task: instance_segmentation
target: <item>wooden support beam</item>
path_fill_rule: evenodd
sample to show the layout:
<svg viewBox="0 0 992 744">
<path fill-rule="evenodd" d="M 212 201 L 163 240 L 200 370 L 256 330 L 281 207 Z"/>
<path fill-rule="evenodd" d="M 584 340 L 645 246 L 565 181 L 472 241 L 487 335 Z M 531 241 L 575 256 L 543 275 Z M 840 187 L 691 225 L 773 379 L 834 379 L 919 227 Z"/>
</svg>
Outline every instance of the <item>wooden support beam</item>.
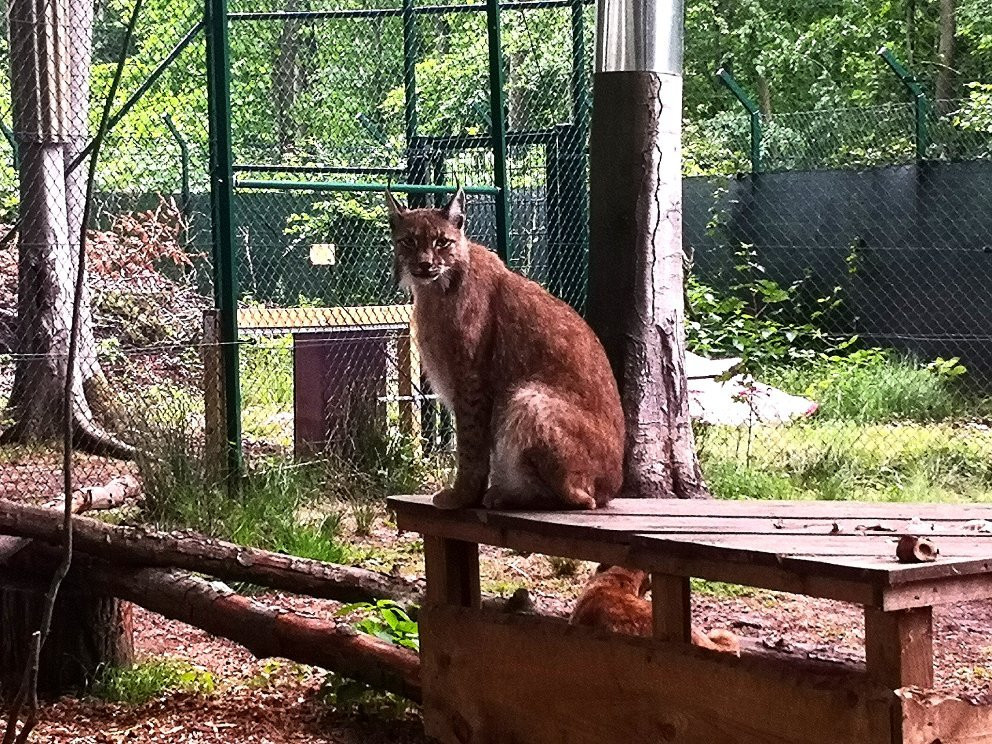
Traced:
<svg viewBox="0 0 992 744">
<path fill-rule="evenodd" d="M 932 607 L 924 607 L 888 612 L 869 607 L 865 607 L 865 635 L 866 665 L 869 676 L 887 688 L 896 689 L 912 686 L 930 689 L 934 684 Z"/>
<path fill-rule="evenodd" d="M 426 595 L 428 604 L 444 604 L 464 607 L 479 608 L 481 601 L 478 553 L 478 544 L 430 536 L 424 536 L 425 569 L 427 584 Z"/>
<path fill-rule="evenodd" d="M 671 641 L 691 642 L 691 595 L 689 578 L 659 573 L 651 574 L 651 585 L 653 616 L 653 633 L 655 638 Z"/>
</svg>

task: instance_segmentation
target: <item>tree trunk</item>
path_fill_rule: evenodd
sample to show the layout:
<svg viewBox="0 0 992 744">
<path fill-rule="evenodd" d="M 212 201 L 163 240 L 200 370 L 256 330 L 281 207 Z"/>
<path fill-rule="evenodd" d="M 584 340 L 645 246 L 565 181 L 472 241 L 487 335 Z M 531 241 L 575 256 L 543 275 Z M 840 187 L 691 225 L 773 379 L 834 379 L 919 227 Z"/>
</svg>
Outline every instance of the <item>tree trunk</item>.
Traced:
<svg viewBox="0 0 992 744">
<path fill-rule="evenodd" d="M 145 528 L 110 525 L 96 520 L 77 517 L 74 521 L 74 546 L 76 551 L 110 560 L 116 564 L 182 568 L 233 581 L 246 581 L 279 590 L 345 602 L 366 601 L 388 598 L 403 603 L 418 603 L 422 598 L 421 586 L 398 577 L 358 568 L 333 564 L 241 546 L 191 533 L 161 533 Z M 61 534 L 62 515 L 59 511 L 0 500 L 0 533 L 57 543 Z"/>
<path fill-rule="evenodd" d="M 87 567 L 84 580 L 93 583 L 101 590 L 127 599 L 163 616 L 199 627 L 212 635 L 228 639 L 245 647 L 259 658 L 279 657 L 323 668 L 382 690 L 396 693 L 414 701 L 420 701 L 420 660 L 416 653 L 369 635 L 357 633 L 350 625 L 270 606 L 237 594 L 228 587 L 182 572 L 157 569 L 118 569 L 95 565 Z"/>
<path fill-rule="evenodd" d="M 108 663 L 122 665 L 130 662 L 133 650 L 130 607 L 112 598 L 69 589 L 60 593 L 50 635 L 42 654 L 38 691 L 45 696 L 54 697 L 69 690 L 85 688 L 102 665 Z M 28 639 L 38 629 L 47 584 L 39 577 L 30 578 L 22 569 L 24 561 L 16 556 L 31 545 L 31 540 L 0 535 L 0 566 L 12 561 L 21 581 L 0 589 L 0 698 L 12 696 L 19 687 L 29 646 Z M 140 486 L 132 476 L 117 477 L 102 487 L 87 487 L 74 494 L 72 512 L 79 513 L 93 509 L 111 509 L 121 506 L 140 493 Z M 47 506 L 55 516 L 61 503 L 52 501 Z"/>
<path fill-rule="evenodd" d="M 267 605 L 259 601 L 239 595 L 227 586 L 175 570 L 120 567 L 82 557 L 75 564 L 66 582 L 70 594 L 78 587 L 131 602 L 170 619 L 186 623 L 244 646 L 258 658 L 278 657 L 324 668 L 379 689 L 396 693 L 413 700 L 420 700 L 420 662 L 417 653 L 372 636 L 358 633 L 349 624 Z M 39 576 L 53 568 L 57 558 L 55 550 L 37 546 L 23 556 L 32 563 L 16 569 L 15 579 L 12 571 L 0 569 L 0 582 L 7 584 L 21 580 L 22 575 Z"/>
<path fill-rule="evenodd" d="M 594 77 L 594 100 L 590 142 L 590 229 L 588 319 L 601 338 L 619 384 L 627 430 L 624 489 L 627 496 L 696 498 L 707 496 L 695 450 L 689 414 L 684 362 L 683 260 L 681 206 L 681 76 L 648 72 L 599 72 Z"/>
<path fill-rule="evenodd" d="M 946 111 L 949 102 L 955 98 L 955 46 L 956 24 L 956 0 L 939 0 L 938 65 L 935 83 L 935 95 L 939 111 Z"/>
<path fill-rule="evenodd" d="M 54 698 L 66 693 L 85 689 L 104 665 L 128 665 L 133 660 L 133 641 L 130 605 L 81 587 L 65 587 L 59 594 L 49 636 L 42 651 L 38 682 L 39 696 L 46 698 Z M 12 697 L 19 689 L 30 646 L 30 637 L 39 627 L 47 581 L 39 576 L 35 584 L 23 583 L 19 586 L 0 588 L 0 694 L 6 698 Z"/>
<path fill-rule="evenodd" d="M 11 74 L 14 130 L 20 153 L 20 205 L 18 310 L 17 335 L 19 355 L 8 409 L 14 423 L 0 438 L 0 442 L 52 439 L 61 433 L 67 357 L 85 186 L 85 167 L 67 175 L 66 162 L 82 149 L 87 130 L 92 4 L 86 0 L 10 0 Z M 81 301 L 79 346 L 71 395 L 75 436 L 80 450 L 132 460 L 135 450 L 109 435 L 95 421 L 86 390 L 106 389 L 97 358 L 88 293 L 84 291 Z"/>
<path fill-rule="evenodd" d="M 293 18 L 283 20 L 277 44 L 277 54 L 272 73 L 272 86 L 274 92 L 277 140 L 280 156 L 287 154 L 295 145 L 298 133 L 294 120 L 294 108 L 298 86 L 298 76 L 297 59 L 300 45 L 299 32 L 302 24 L 300 20 Z M 300 9 L 300 0 L 286 0 L 286 12 L 294 12 Z"/>
</svg>

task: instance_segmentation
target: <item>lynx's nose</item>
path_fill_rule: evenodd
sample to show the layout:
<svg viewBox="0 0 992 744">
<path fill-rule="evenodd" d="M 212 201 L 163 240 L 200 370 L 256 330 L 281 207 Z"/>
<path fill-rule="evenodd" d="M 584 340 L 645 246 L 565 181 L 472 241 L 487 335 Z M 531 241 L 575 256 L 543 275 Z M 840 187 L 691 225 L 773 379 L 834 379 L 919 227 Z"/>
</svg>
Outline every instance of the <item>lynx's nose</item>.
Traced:
<svg viewBox="0 0 992 744">
<path fill-rule="evenodd" d="M 419 273 L 426 274 L 430 272 L 432 268 L 432 263 L 427 261 L 422 261 L 417 264 L 417 270 Z"/>
</svg>

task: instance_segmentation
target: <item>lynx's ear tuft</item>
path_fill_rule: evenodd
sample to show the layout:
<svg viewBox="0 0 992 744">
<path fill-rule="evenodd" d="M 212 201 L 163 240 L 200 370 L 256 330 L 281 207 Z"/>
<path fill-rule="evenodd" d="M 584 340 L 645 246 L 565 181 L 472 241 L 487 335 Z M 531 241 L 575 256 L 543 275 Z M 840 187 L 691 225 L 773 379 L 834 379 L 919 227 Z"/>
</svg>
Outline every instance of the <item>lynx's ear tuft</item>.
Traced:
<svg viewBox="0 0 992 744">
<path fill-rule="evenodd" d="M 450 201 L 442 208 L 441 213 L 450 224 L 460 230 L 464 228 L 465 220 L 465 195 L 461 185 L 458 183 L 457 190 Z"/>
<path fill-rule="evenodd" d="M 404 214 L 407 210 L 407 208 L 401 205 L 396 199 L 392 193 L 389 184 L 385 191 L 385 199 L 388 211 L 390 222 L 393 222 L 395 218 Z"/>
</svg>

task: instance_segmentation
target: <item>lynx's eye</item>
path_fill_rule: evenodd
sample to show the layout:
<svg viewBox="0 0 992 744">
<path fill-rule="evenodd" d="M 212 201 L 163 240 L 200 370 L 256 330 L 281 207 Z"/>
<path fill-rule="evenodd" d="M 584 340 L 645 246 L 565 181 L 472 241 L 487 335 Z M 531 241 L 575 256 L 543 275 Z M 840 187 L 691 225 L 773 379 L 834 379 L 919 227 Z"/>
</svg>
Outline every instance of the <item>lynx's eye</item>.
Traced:
<svg viewBox="0 0 992 744">
<path fill-rule="evenodd" d="M 443 250 L 449 250 L 454 247 L 454 241 L 450 239 L 441 237 L 443 238 L 438 238 L 435 242 L 435 248 Z"/>
</svg>

